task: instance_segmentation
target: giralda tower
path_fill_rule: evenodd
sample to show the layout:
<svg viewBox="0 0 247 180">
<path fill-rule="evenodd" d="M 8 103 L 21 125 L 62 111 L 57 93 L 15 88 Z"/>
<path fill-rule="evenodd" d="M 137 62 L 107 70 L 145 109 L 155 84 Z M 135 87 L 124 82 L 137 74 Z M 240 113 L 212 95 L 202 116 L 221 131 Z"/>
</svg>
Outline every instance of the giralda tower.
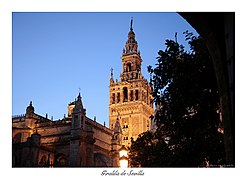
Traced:
<svg viewBox="0 0 247 180">
<path fill-rule="evenodd" d="M 126 146 L 130 146 L 131 138 L 137 139 L 138 135 L 150 129 L 150 116 L 154 114 L 152 99 L 152 90 L 150 85 L 146 79 L 142 76 L 141 69 L 142 58 L 138 49 L 138 44 L 135 38 L 135 34 L 133 30 L 133 21 L 131 18 L 130 29 L 125 46 L 123 50 L 121 58 L 122 62 L 122 71 L 120 74 L 120 81 L 113 79 L 113 72 L 111 69 L 110 83 L 109 90 L 110 88 L 109 111 L 109 125 L 110 129 L 114 129 L 117 118 L 120 123 L 122 130 L 122 144 Z"/>
</svg>

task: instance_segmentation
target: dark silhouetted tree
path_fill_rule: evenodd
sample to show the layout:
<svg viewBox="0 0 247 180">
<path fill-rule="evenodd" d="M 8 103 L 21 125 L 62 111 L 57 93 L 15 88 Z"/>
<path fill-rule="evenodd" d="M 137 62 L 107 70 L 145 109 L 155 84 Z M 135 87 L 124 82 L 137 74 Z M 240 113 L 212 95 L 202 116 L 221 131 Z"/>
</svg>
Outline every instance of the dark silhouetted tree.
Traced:
<svg viewBox="0 0 247 180">
<path fill-rule="evenodd" d="M 148 131 L 139 135 L 136 141 L 133 141 L 133 138 L 132 140 L 132 144 L 130 148 L 130 161 L 131 167 L 161 167 L 168 166 L 170 155 L 169 156 L 170 151 L 167 144 L 166 144 L 164 139 L 160 138 L 156 138 L 157 134 Z"/>
<path fill-rule="evenodd" d="M 153 86 L 153 93 L 154 101 L 159 108 L 156 113 L 155 118 L 158 127 L 155 133 L 147 132 L 141 135 L 137 140 L 132 142 L 130 149 L 131 162 L 133 166 L 138 165 L 144 167 L 152 166 L 187 167 L 209 166 L 216 167 L 225 163 L 225 156 L 222 130 L 220 116 L 219 96 L 217 87 L 215 74 L 211 58 L 207 50 L 204 40 L 200 37 L 196 37 L 191 33 L 185 31 L 185 37 L 190 47 L 190 51 L 185 51 L 183 46 L 172 40 L 166 40 L 165 44 L 166 48 L 163 52 L 161 49 L 158 53 L 157 63 L 155 69 L 149 65 L 148 70 L 151 75 L 150 81 Z"/>
</svg>

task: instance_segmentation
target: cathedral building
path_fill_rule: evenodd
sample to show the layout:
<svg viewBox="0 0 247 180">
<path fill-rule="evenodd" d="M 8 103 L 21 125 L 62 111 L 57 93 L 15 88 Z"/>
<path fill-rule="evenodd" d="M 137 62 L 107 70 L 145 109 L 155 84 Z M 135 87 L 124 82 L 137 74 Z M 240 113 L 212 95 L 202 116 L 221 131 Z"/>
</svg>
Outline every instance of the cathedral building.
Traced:
<svg viewBox="0 0 247 180">
<path fill-rule="evenodd" d="M 133 30 L 133 20 L 131 20 L 130 29 L 126 43 L 121 56 L 122 64 L 122 71 L 120 75 L 120 81 L 113 79 L 113 70 L 111 70 L 110 84 L 109 115 L 109 125 L 110 129 L 113 129 L 117 118 L 119 119 L 122 130 L 122 144 L 128 147 L 131 142 L 131 138 L 136 139 L 138 135 L 150 129 L 150 116 L 154 115 L 154 110 L 152 100 L 152 89 L 150 85 L 146 79 L 142 76 L 141 69 L 142 58 L 138 49 L 138 44 L 135 38 L 135 34 Z"/>
<path fill-rule="evenodd" d="M 86 110 L 83 105 L 80 93 L 74 101 L 68 104 L 68 113 L 62 120 L 56 120 L 50 119 L 47 115 L 43 116 L 36 113 L 32 102 L 27 106 L 25 115 L 12 116 L 12 167 L 119 167 L 119 149 L 125 145 L 126 147 L 130 146 L 131 138 L 136 139 L 138 135 L 150 129 L 150 117 L 154 113 L 151 94 L 152 90 L 147 80 L 142 76 L 141 69 L 141 65 L 142 61 L 135 36 L 132 25 L 133 20 L 131 20 L 130 30 L 128 34 L 128 38 L 121 57 L 122 63 L 122 71 L 120 75 L 120 81 L 113 79 L 113 71 L 111 71 L 109 91 L 110 89 L 109 114 L 109 128 L 86 116 Z"/>
<path fill-rule="evenodd" d="M 51 167 L 113 167 L 113 161 L 111 154 L 113 149 L 112 144 L 115 133 L 111 130 L 103 125 L 102 125 L 86 116 L 86 110 L 83 106 L 80 94 L 79 94 L 76 100 L 68 105 L 68 116 L 60 120 L 51 120 L 46 116 L 42 116 L 36 113 L 31 101 L 26 110 L 26 114 L 12 117 L 12 139 L 13 143 L 12 150 L 12 163 L 13 167 L 41 167 L 39 166 Z M 119 149 L 120 146 L 115 147 Z"/>
</svg>

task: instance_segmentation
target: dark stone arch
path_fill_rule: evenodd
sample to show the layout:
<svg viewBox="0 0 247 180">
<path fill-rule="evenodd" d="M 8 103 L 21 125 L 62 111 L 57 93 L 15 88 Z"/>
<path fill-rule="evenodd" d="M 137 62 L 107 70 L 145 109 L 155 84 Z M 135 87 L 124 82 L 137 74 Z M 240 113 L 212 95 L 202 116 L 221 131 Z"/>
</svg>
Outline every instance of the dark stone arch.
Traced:
<svg viewBox="0 0 247 180">
<path fill-rule="evenodd" d="M 61 153 L 57 153 L 55 156 L 55 162 L 54 166 L 57 167 L 68 167 L 68 159 L 65 154 Z"/>
<path fill-rule="evenodd" d="M 234 83 L 235 75 L 235 12 L 204 12 L 192 13 L 180 12 L 179 14 L 206 40 L 206 44 L 208 48 L 210 54 L 213 60 L 220 97 L 220 99 L 222 114 L 222 118 L 224 130 L 224 141 L 225 145 L 226 157 L 227 164 L 235 166 L 235 104 L 234 105 L 235 97 L 235 81 Z"/>
</svg>

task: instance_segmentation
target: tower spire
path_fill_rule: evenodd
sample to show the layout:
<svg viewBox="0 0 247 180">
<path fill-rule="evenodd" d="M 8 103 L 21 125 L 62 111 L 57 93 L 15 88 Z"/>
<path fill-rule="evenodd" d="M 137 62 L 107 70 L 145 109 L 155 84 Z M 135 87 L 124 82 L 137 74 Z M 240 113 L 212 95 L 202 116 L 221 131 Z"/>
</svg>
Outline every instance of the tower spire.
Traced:
<svg viewBox="0 0 247 180">
<path fill-rule="evenodd" d="M 110 71 L 111 71 L 110 78 L 110 84 L 113 84 L 114 83 L 113 74 L 113 68 L 111 68 Z"/>
<path fill-rule="evenodd" d="M 131 31 L 133 31 L 133 26 L 132 28 L 133 22 L 133 17 L 131 17 L 130 30 Z"/>
<path fill-rule="evenodd" d="M 125 45 L 125 49 L 123 49 L 123 55 L 127 55 L 135 53 L 139 53 L 137 51 L 138 45 L 136 40 L 135 39 L 135 34 L 133 30 L 133 18 L 131 18 L 130 26 L 130 30 L 128 34 L 128 38 Z"/>
<path fill-rule="evenodd" d="M 111 71 L 111 75 L 110 78 L 113 78 L 113 68 L 111 68 L 110 71 Z"/>
</svg>

